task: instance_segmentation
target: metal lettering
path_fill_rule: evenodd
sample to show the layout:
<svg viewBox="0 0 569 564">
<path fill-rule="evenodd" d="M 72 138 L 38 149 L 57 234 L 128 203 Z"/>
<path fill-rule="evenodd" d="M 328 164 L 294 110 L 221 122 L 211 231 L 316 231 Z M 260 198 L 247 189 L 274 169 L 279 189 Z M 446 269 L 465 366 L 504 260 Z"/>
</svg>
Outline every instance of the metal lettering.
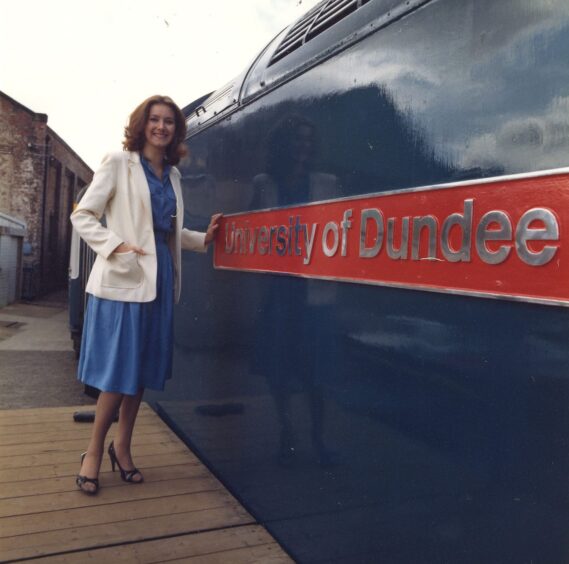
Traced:
<svg viewBox="0 0 569 564">
<path fill-rule="evenodd" d="M 254 230 L 249 230 L 249 254 L 254 254 L 255 250 L 256 242 L 259 229 L 255 228 Z"/>
<path fill-rule="evenodd" d="M 363 209 L 361 213 L 359 256 L 361 258 L 373 258 L 379 254 L 383 242 L 384 230 L 383 214 L 378 208 Z M 366 247 L 366 240 L 368 220 L 372 220 L 375 221 L 377 232 L 377 239 L 372 247 Z"/>
<path fill-rule="evenodd" d="M 395 222 L 396 218 L 388 218 L 387 223 L 387 239 L 386 250 L 389 257 L 393 259 L 407 259 L 408 253 L 409 225 L 409 217 L 406 216 L 401 219 L 401 243 L 399 249 L 394 249 L 394 236 Z"/>
<path fill-rule="evenodd" d="M 228 221 L 225 227 L 226 234 L 225 232 L 225 253 L 229 254 L 233 251 L 234 245 L 234 240 L 235 222 L 230 223 Z M 231 230 L 230 228 L 231 225 Z"/>
<path fill-rule="evenodd" d="M 240 254 L 246 254 L 246 249 L 245 232 L 243 228 L 236 228 L 234 231 L 234 237 L 235 251 Z"/>
<path fill-rule="evenodd" d="M 347 230 L 352 227 L 352 221 L 350 221 L 353 212 L 352 208 L 347 210 L 345 210 L 342 223 L 341 224 L 342 231 L 341 254 L 343 257 L 347 256 Z"/>
<path fill-rule="evenodd" d="M 477 228 L 476 235 L 476 244 L 477 252 L 482 261 L 488 264 L 499 264 L 505 261 L 508 257 L 511 251 L 511 246 L 505 245 L 501 245 L 497 251 L 490 251 L 486 245 L 486 241 L 510 241 L 512 237 L 512 225 L 509 217 L 505 212 L 499 211 L 490 211 L 483 216 Z M 498 224 L 499 228 L 490 230 L 487 228 L 492 224 Z"/>
<path fill-rule="evenodd" d="M 269 235 L 269 229 L 265 226 L 261 226 L 259 230 L 258 239 L 258 251 L 260 255 L 266 255 L 268 251 Z"/>
<path fill-rule="evenodd" d="M 450 262 L 470 262 L 471 258 L 472 215 L 473 209 L 473 199 L 468 199 L 464 201 L 464 214 L 454 213 L 448 216 L 443 222 L 441 232 L 441 250 L 444 257 Z M 456 226 L 462 230 L 462 242 L 459 250 L 451 249 L 450 240 L 451 229 Z"/>
<path fill-rule="evenodd" d="M 552 260 L 558 248 L 558 245 L 545 245 L 541 251 L 532 251 L 528 246 L 527 242 L 531 240 L 538 241 L 559 241 L 559 227 L 556 217 L 550 210 L 543 208 L 534 208 L 525 212 L 518 223 L 516 230 L 515 243 L 517 253 L 520 259 L 527 264 L 533 266 L 540 266 L 546 264 Z M 539 221 L 543 223 L 544 227 L 531 227 L 532 222 Z"/>
<path fill-rule="evenodd" d="M 269 255 L 272 255 L 273 248 L 273 244 L 275 240 L 277 230 L 277 226 L 270 226 L 269 239 L 269 247 L 268 251 Z"/>
<path fill-rule="evenodd" d="M 303 226 L 304 230 L 306 254 L 305 258 L 303 260 L 303 264 L 306 265 L 310 264 L 315 237 L 318 224 L 313 222 L 312 228 L 312 232 L 309 237 L 308 231 L 308 227 L 305 223 Z"/>
<path fill-rule="evenodd" d="M 276 236 L 277 242 L 276 249 L 278 256 L 285 256 L 287 248 L 287 240 L 288 242 L 287 236 L 288 230 L 286 226 L 282 225 L 278 227 Z"/>
<path fill-rule="evenodd" d="M 295 219 L 295 244 L 294 249 L 295 255 L 300 256 L 302 252 L 300 245 L 300 233 L 302 229 L 306 233 L 307 226 L 300 223 L 300 216 L 297 215 Z"/>
<path fill-rule="evenodd" d="M 324 228 L 322 239 L 322 248 L 324 253 L 327 257 L 331 257 L 335 255 L 337 251 L 339 243 L 339 232 L 338 225 L 334 221 L 328 222 Z M 331 248 L 328 244 L 328 234 L 330 231 L 333 235 L 334 242 Z"/>
<path fill-rule="evenodd" d="M 428 255 L 423 258 L 430 259 L 436 259 L 437 237 L 437 219 L 432 215 L 413 217 L 412 251 L 411 260 L 419 260 L 421 233 L 424 228 L 427 228 L 429 240 L 428 249 Z"/>
<path fill-rule="evenodd" d="M 288 254 L 291 255 L 292 253 L 292 249 L 293 247 L 291 243 L 293 240 L 294 227 L 293 226 L 293 217 L 289 215 L 289 223 L 288 238 L 289 242 L 288 247 Z M 295 243 L 298 244 L 297 240 L 296 238 Z M 300 255 L 300 252 L 298 252 L 297 255 Z"/>
</svg>

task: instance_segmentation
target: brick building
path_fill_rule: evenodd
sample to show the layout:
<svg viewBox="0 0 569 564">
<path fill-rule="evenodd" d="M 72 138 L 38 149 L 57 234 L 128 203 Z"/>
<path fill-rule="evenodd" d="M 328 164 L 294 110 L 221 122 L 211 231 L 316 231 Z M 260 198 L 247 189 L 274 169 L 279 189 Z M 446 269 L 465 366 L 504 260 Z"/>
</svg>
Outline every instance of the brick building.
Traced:
<svg viewBox="0 0 569 564">
<path fill-rule="evenodd" d="M 71 230 L 69 219 L 74 198 L 81 189 L 91 181 L 93 172 L 84 162 L 47 124 L 48 118 L 46 114 L 36 113 L 0 91 L 0 212 L 24 221 L 27 229 L 23 245 L 23 263 L 24 271 L 22 292 L 24 297 L 34 297 L 66 287 Z"/>
</svg>

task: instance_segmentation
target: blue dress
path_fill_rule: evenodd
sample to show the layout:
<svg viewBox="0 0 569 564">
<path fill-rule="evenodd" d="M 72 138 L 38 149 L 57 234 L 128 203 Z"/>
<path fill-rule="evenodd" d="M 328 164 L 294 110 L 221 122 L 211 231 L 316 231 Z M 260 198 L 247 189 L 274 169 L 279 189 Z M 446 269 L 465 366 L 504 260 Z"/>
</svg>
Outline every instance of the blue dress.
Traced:
<svg viewBox="0 0 569 564">
<path fill-rule="evenodd" d="M 174 280 L 173 263 L 167 241 L 173 226 L 172 218 L 176 212 L 176 199 L 169 177 L 170 167 L 165 167 L 162 179 L 157 177 L 146 159 L 141 154 L 141 160 L 150 189 L 157 258 L 157 295 L 155 301 L 142 303 L 108 300 L 89 295 L 84 322 L 78 376 L 80 381 L 99 390 L 134 395 L 143 387 L 163 391 L 166 379 L 170 378 L 172 369 Z"/>
</svg>

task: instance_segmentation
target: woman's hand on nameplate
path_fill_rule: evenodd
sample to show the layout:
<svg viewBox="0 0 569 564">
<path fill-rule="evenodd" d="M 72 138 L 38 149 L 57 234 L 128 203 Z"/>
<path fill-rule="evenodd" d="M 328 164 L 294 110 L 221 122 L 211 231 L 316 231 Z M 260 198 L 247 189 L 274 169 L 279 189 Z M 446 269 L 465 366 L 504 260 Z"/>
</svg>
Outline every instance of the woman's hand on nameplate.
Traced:
<svg viewBox="0 0 569 564">
<path fill-rule="evenodd" d="M 217 231 L 219 227 L 219 223 L 224 214 L 220 213 L 217 213 L 212 216 L 206 232 L 205 241 L 206 246 L 213 241 L 217 235 Z"/>
</svg>

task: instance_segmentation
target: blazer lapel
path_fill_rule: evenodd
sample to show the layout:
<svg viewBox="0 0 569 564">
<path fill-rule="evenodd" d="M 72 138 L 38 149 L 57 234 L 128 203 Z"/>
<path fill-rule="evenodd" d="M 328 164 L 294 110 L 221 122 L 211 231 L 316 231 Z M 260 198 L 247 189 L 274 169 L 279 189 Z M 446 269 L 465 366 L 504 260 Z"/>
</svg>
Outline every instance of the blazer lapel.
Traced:
<svg viewBox="0 0 569 564">
<path fill-rule="evenodd" d="M 150 191 L 144 170 L 141 163 L 139 154 L 135 152 L 129 152 L 129 170 L 133 184 L 136 187 L 148 217 L 152 220 L 152 208 Z"/>
<path fill-rule="evenodd" d="M 182 231 L 180 230 L 183 225 L 183 217 L 180 217 L 181 210 L 183 210 L 182 201 L 182 196 L 180 180 L 180 174 L 178 170 L 172 165 L 169 176 L 176 198 L 176 214 L 174 218 L 176 230 Z"/>
</svg>

